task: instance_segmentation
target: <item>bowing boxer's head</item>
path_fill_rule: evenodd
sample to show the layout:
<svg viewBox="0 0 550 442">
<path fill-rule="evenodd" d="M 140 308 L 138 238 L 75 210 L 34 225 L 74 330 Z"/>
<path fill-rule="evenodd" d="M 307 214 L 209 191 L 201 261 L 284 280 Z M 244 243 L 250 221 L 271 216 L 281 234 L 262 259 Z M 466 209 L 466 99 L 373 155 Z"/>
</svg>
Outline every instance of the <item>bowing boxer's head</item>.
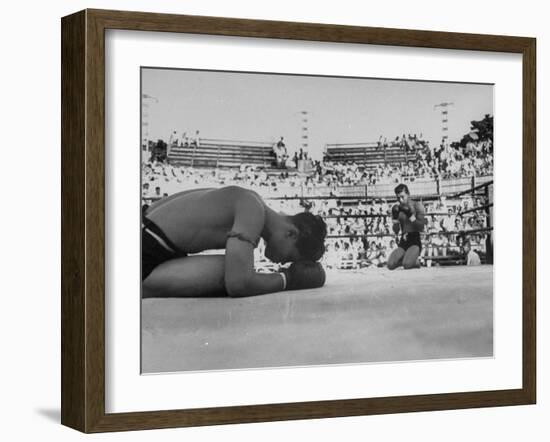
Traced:
<svg viewBox="0 0 550 442">
<path fill-rule="evenodd" d="M 403 184 L 399 184 L 399 185 L 395 187 L 394 191 L 397 198 L 400 204 L 408 204 L 410 193 L 408 188 L 407 185 Z"/>
<path fill-rule="evenodd" d="M 324 241 L 327 233 L 327 229 L 326 224 L 320 216 L 312 214 L 308 212 L 303 212 L 292 216 L 284 216 L 281 221 L 272 228 L 266 240 L 265 256 L 272 261 L 280 263 L 302 261 L 318 261 L 324 253 L 325 249 Z"/>
</svg>

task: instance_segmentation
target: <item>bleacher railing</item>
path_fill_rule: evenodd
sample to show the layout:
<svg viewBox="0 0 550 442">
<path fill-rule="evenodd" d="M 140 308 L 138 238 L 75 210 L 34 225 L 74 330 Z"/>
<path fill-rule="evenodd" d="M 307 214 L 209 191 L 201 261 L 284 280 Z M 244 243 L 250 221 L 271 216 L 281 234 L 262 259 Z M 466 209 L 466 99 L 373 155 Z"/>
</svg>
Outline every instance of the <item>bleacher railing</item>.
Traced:
<svg viewBox="0 0 550 442">
<path fill-rule="evenodd" d="M 331 185 L 309 185 L 303 184 L 299 185 L 279 184 L 275 187 L 271 186 L 260 186 L 248 185 L 244 183 L 236 183 L 241 187 L 253 189 L 264 198 L 271 199 L 324 199 L 328 198 L 343 199 L 365 199 L 380 198 L 395 199 L 394 189 L 397 184 L 396 182 L 380 183 L 369 185 Z M 488 176 L 456 178 L 448 179 L 417 179 L 407 182 L 410 191 L 415 197 L 430 198 L 436 198 L 442 195 L 449 195 L 462 192 L 466 193 L 474 190 L 481 185 L 492 182 L 494 176 Z M 182 190 L 189 190 L 193 188 L 216 187 L 215 183 L 203 182 L 196 184 L 182 182 L 180 188 L 171 188 L 170 194 Z M 161 197 L 144 197 L 153 202 Z"/>
<path fill-rule="evenodd" d="M 332 197 L 345 199 L 350 198 L 366 199 L 369 198 L 395 198 L 394 189 L 398 182 L 388 182 L 368 185 L 340 185 L 336 186 L 318 185 L 313 186 L 309 185 L 291 186 L 293 187 L 278 186 L 276 192 L 278 197 L 283 198 L 323 198 Z M 473 190 L 475 187 L 493 181 L 493 175 L 488 176 L 455 178 L 447 179 L 432 178 L 426 179 L 417 179 L 406 183 L 412 195 L 427 197 L 435 197 Z M 272 191 L 269 196 L 274 196 Z"/>
</svg>

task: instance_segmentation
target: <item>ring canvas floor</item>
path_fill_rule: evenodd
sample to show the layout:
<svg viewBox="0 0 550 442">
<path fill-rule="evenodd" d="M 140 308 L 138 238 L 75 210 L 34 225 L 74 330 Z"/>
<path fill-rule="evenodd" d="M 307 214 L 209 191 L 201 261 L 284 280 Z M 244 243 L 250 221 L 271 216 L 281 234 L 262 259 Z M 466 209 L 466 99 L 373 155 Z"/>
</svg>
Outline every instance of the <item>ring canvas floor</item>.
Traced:
<svg viewBox="0 0 550 442">
<path fill-rule="evenodd" d="M 326 285 L 318 289 L 291 291 L 246 298 L 159 298 L 142 300 L 142 374 L 169 372 L 239 369 L 439 359 L 489 357 L 493 356 L 493 266 L 485 265 L 477 267 L 455 266 L 404 270 L 370 269 L 358 271 L 328 271 Z"/>
</svg>

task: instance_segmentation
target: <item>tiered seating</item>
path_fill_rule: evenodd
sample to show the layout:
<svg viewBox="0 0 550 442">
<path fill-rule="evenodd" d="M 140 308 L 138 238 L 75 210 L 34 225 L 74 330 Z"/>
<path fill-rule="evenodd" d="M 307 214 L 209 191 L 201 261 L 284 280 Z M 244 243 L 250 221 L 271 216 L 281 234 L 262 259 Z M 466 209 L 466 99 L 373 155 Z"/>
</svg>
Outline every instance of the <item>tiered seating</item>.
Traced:
<svg viewBox="0 0 550 442">
<path fill-rule="evenodd" d="M 202 167 L 238 167 L 242 164 L 254 164 L 260 166 L 266 167 L 270 165 L 274 158 L 271 154 L 273 144 L 266 142 L 235 141 L 229 140 L 201 139 L 198 148 L 192 144 L 185 146 L 172 145 L 169 150 L 168 158 L 171 163 L 185 166 Z"/>
<path fill-rule="evenodd" d="M 386 147 L 382 146 L 378 147 L 378 143 L 374 142 L 370 143 L 327 144 L 324 159 L 326 161 L 340 162 L 344 163 L 349 162 L 354 162 L 358 164 L 364 165 L 365 168 L 370 169 L 374 168 L 378 165 L 385 165 L 383 164 L 395 165 L 406 162 L 414 158 L 413 153 L 406 154 L 401 146 L 396 143 L 391 143 Z"/>
</svg>

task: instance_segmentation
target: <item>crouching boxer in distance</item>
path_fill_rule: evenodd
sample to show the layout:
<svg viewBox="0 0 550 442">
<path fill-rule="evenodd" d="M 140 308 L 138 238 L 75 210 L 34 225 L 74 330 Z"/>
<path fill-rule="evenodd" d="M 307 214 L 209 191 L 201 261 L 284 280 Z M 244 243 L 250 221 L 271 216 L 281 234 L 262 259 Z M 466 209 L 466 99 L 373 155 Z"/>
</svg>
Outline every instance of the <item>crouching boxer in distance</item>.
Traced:
<svg viewBox="0 0 550 442">
<path fill-rule="evenodd" d="M 142 228 L 142 297 L 192 297 L 228 295 L 232 297 L 242 297 L 289 290 L 321 287 L 325 281 L 325 272 L 318 262 L 325 250 L 326 225 L 322 218 L 308 213 L 301 213 L 291 216 L 276 212 L 268 207 L 257 193 L 235 186 L 216 189 L 209 188 L 189 190 L 172 195 L 156 202 L 143 211 Z M 265 257 L 276 263 L 292 263 L 288 269 L 272 273 L 257 273 L 254 268 L 254 251 L 261 237 L 266 242 Z M 209 255 L 187 256 L 194 253 L 225 248 L 225 255 Z"/>
<path fill-rule="evenodd" d="M 417 268 L 417 261 L 422 247 L 420 235 L 427 223 L 424 206 L 418 201 L 413 201 L 410 197 L 409 188 L 404 184 L 399 184 L 394 190 L 398 200 L 398 204 L 394 205 L 392 209 L 392 229 L 397 236 L 401 230 L 401 236 L 396 249 L 390 254 L 387 264 L 388 269 L 393 270 L 402 265 L 406 269 Z"/>
</svg>

